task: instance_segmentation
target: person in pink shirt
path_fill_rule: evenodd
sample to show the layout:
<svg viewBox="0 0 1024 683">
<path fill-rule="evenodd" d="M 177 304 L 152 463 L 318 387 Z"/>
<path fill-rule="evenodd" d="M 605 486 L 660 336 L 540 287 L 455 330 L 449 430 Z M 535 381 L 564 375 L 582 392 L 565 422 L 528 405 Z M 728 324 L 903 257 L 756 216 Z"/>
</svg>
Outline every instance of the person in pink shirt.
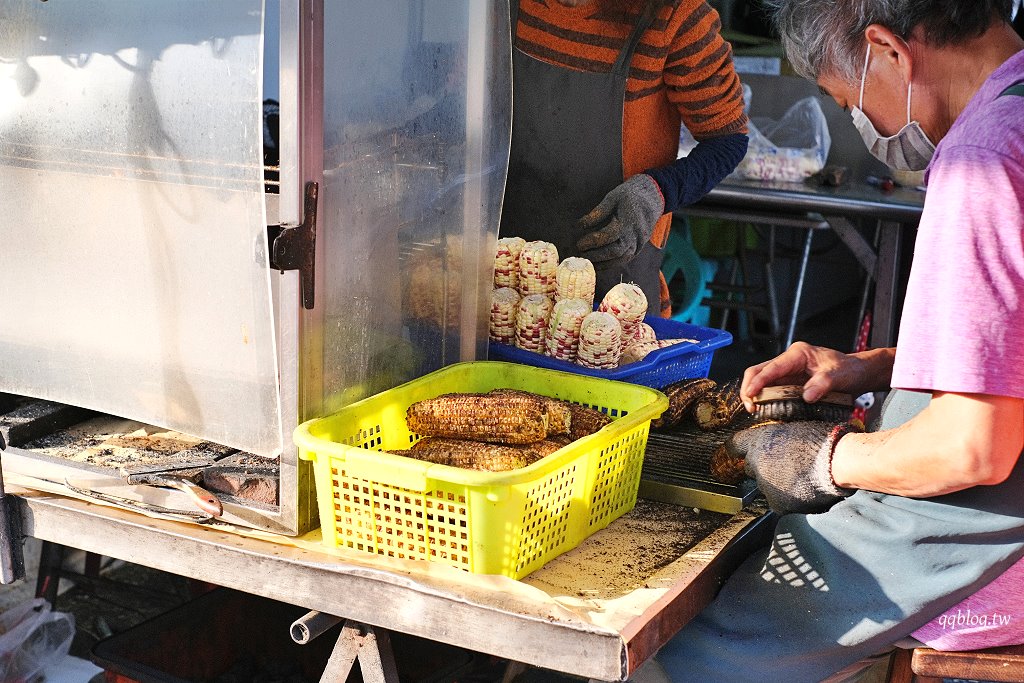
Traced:
<svg viewBox="0 0 1024 683">
<path fill-rule="evenodd" d="M 853 425 L 822 422 L 766 423 L 738 433 L 727 442 L 779 516 L 771 547 L 751 556 L 728 580 L 714 602 L 660 650 L 656 659 L 675 681 L 851 681 L 864 662 L 911 636 L 937 647 L 958 649 L 1024 642 L 1024 354 L 1024 42 L 1008 24 L 1013 0 L 768 0 L 791 64 L 850 113 L 870 152 L 894 169 L 926 170 L 927 190 L 896 347 L 849 354 L 798 342 L 777 357 L 746 370 L 740 390 L 746 405 L 767 385 L 803 384 L 805 400 L 813 402 L 831 390 L 854 394 L 891 389 L 878 430 L 865 432 Z"/>
</svg>

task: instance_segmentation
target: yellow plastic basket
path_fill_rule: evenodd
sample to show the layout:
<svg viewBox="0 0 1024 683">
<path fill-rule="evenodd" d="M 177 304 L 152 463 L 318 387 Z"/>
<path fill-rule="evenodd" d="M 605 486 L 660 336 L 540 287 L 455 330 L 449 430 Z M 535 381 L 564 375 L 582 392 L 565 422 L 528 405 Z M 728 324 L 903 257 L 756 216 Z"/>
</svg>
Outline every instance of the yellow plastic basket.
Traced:
<svg viewBox="0 0 1024 683">
<path fill-rule="evenodd" d="M 303 423 L 293 433 L 300 457 L 313 462 L 324 544 L 392 557 L 440 562 L 472 572 L 523 577 L 631 509 L 636 501 L 641 467 L 650 424 L 668 405 L 667 398 L 656 389 L 517 364 L 485 361 L 455 364 L 351 405 L 333 415 Z M 421 437 L 406 428 L 406 408 L 416 401 L 451 392 L 484 392 L 503 387 L 525 390 L 598 408 L 616 419 L 599 432 L 572 443 L 524 469 L 498 473 L 480 472 L 433 464 L 379 451 L 407 448 Z"/>
</svg>

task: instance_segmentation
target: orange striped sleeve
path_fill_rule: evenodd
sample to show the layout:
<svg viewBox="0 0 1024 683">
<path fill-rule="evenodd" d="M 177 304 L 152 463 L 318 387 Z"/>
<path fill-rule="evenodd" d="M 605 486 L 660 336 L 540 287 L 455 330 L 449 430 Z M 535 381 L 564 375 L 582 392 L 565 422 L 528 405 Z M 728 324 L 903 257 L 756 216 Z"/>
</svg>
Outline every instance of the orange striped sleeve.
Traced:
<svg viewBox="0 0 1024 683">
<path fill-rule="evenodd" d="M 661 5 L 650 27 L 641 38 L 630 65 L 625 96 L 627 105 L 654 97 L 675 107 L 686 126 L 698 139 L 747 130 L 740 83 L 733 68 L 731 47 L 721 36 L 719 15 L 703 0 L 670 0 Z M 609 72 L 643 10 L 647 0 L 596 0 L 577 7 L 565 7 L 555 0 L 521 0 L 515 46 L 533 57 L 579 71 Z"/>
<path fill-rule="evenodd" d="M 696 139 L 746 131 L 746 117 L 744 113 L 741 85 L 733 66 L 731 45 L 720 36 L 721 25 L 718 13 L 703 0 L 682 0 L 673 15 L 668 30 L 674 37 L 664 65 L 664 79 L 668 98 L 678 109 L 683 122 Z"/>
</svg>

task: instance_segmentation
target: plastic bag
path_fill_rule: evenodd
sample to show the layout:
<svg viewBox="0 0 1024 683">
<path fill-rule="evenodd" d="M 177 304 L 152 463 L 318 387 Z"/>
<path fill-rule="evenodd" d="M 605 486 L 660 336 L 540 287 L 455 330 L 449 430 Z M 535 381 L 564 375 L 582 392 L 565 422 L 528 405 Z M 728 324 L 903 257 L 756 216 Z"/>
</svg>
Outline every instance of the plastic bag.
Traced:
<svg viewBox="0 0 1024 683">
<path fill-rule="evenodd" d="M 749 143 L 747 153 L 734 174 L 749 179 L 777 181 L 801 181 L 822 169 L 825 165 L 831 142 L 827 122 L 818 99 L 812 96 L 798 101 L 777 121 L 764 118 L 752 118 L 749 124 Z M 744 98 L 748 108 L 751 97 L 749 86 L 744 85 Z"/>
<path fill-rule="evenodd" d="M 67 655 L 75 633 L 74 617 L 70 614 L 53 611 L 46 600 L 37 598 L 11 608 L 0 614 L 0 681 L 7 683 L 26 683 L 33 680 L 50 663 Z"/>
</svg>

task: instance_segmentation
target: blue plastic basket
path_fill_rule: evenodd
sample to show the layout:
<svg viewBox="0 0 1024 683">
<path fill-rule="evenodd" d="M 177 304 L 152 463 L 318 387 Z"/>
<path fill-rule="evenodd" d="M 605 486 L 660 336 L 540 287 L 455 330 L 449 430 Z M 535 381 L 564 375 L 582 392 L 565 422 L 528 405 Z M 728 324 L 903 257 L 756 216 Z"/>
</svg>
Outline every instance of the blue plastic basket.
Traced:
<svg viewBox="0 0 1024 683">
<path fill-rule="evenodd" d="M 608 370 L 592 369 L 512 346 L 493 342 L 489 343 L 489 359 L 507 361 L 607 379 L 627 382 L 659 389 L 684 379 L 707 377 L 715 350 L 731 344 L 733 336 L 727 331 L 699 326 L 649 315 L 644 321 L 654 329 L 658 339 L 690 338 L 698 340 L 698 343 L 681 343 L 653 351 L 639 361 Z"/>
</svg>

